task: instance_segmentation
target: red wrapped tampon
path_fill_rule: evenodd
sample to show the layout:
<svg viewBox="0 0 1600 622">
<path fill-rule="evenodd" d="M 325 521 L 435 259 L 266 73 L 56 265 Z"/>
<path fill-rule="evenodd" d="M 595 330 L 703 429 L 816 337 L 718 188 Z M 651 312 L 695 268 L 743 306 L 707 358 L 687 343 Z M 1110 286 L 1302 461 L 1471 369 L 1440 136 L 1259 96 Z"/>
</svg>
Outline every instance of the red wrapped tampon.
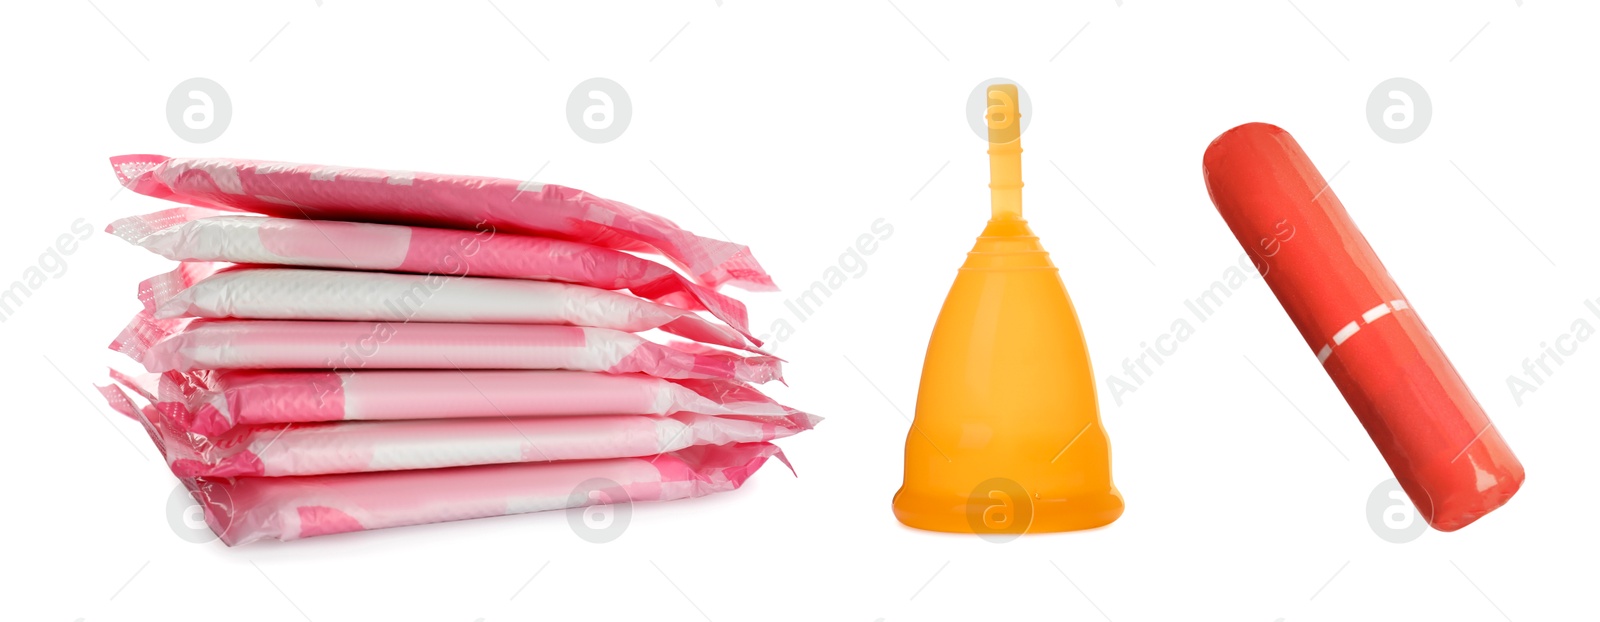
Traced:
<svg viewBox="0 0 1600 622">
<path fill-rule="evenodd" d="M 1453 532 L 1507 502 L 1525 479 L 1522 467 L 1314 165 L 1287 131 L 1269 124 L 1253 123 L 1230 129 L 1211 143 L 1204 156 L 1204 175 L 1213 202 L 1327 372 L 1369 434 L 1420 514 L 1437 530 Z"/>
</svg>

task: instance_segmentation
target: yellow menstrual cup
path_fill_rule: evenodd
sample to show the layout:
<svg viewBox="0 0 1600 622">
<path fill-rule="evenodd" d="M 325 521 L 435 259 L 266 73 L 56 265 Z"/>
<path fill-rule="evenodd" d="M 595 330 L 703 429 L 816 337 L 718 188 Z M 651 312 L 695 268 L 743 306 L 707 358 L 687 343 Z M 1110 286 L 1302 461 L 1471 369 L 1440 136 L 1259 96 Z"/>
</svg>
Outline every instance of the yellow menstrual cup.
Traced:
<svg viewBox="0 0 1600 622">
<path fill-rule="evenodd" d="M 906 440 L 904 483 L 892 501 L 896 517 L 909 527 L 944 532 L 973 533 L 1004 540 L 1021 533 L 1070 531 L 1105 526 L 1123 514 L 1123 500 L 1111 480 L 1108 437 L 1099 419 L 1093 374 L 1081 327 L 1058 271 L 1021 214 L 1021 128 L 1016 85 L 989 86 L 986 118 L 990 143 L 992 216 L 957 276 L 934 326 L 923 368 L 914 422 Z"/>
</svg>

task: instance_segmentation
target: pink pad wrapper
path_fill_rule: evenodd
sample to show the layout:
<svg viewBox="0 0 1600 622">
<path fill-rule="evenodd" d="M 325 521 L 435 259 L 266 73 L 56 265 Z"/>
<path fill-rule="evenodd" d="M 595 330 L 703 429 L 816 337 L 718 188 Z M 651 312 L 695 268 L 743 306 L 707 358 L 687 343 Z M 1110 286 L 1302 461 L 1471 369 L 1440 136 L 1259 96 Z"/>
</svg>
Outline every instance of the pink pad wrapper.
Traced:
<svg viewBox="0 0 1600 622">
<path fill-rule="evenodd" d="M 781 379 L 781 362 L 770 356 L 743 356 L 692 343 L 656 344 L 633 334 L 608 329 L 545 325 L 251 320 L 157 320 L 141 312 L 109 347 L 132 358 L 154 373 L 203 369 L 554 369 L 616 373 L 640 372 L 663 378 L 713 378 L 758 383 Z"/>
<path fill-rule="evenodd" d="M 726 380 L 690 379 L 667 380 L 643 374 L 613 374 L 551 370 L 373 370 L 355 371 L 205 370 L 162 373 L 157 388 L 133 387 L 143 393 L 160 395 L 151 399 L 167 418 L 191 433 L 209 437 L 224 434 L 238 426 L 335 421 L 499 417 L 618 415 L 667 415 L 685 412 L 714 415 L 790 416 L 796 413 L 748 385 Z"/>
<path fill-rule="evenodd" d="M 269 539 L 283 540 L 374 529 L 609 504 L 684 499 L 737 489 L 771 457 L 785 458 L 775 444 L 759 443 L 718 446 L 699 446 L 653 457 L 543 463 L 529 463 L 351 474 L 270 478 L 199 478 L 182 480 L 196 498 L 211 529 L 229 546 Z"/>
<path fill-rule="evenodd" d="M 114 221 L 106 231 L 171 260 L 279 265 L 443 275 L 491 277 L 564 282 L 611 290 L 626 290 L 638 296 L 675 307 L 708 311 L 758 345 L 749 332 L 746 307 L 738 301 L 692 282 L 670 268 L 630 254 L 575 242 L 482 230 L 469 231 L 366 223 L 285 219 L 242 215 L 220 216 L 223 212 L 199 207 L 183 207 Z"/>
<path fill-rule="evenodd" d="M 669 220 L 628 205 L 558 185 L 493 178 L 216 158 L 171 158 L 154 155 L 127 155 L 110 158 L 119 181 L 137 193 L 196 206 L 244 211 L 289 218 L 375 222 L 468 229 L 487 226 L 494 230 L 561 238 L 622 250 L 661 253 L 713 288 L 727 283 L 754 291 L 774 290 L 772 281 L 745 246 L 696 236 Z"/>
<path fill-rule="evenodd" d="M 811 429 L 819 419 L 804 413 L 776 417 L 716 416 L 685 413 L 671 416 L 609 415 L 571 417 L 504 417 L 394 421 L 354 421 L 241 427 L 213 439 L 187 433 L 161 409 L 148 405 L 135 411 L 130 405 L 132 401 L 115 386 L 99 387 L 113 407 L 141 422 L 177 477 L 294 476 L 452 467 L 521 462 L 541 462 L 650 456 L 697 445 L 771 441 Z"/>
<path fill-rule="evenodd" d="M 754 346 L 733 329 L 710 322 L 689 311 L 672 308 L 608 290 L 563 283 L 507 279 L 243 266 L 188 261 L 173 271 L 143 281 L 138 289 L 141 301 L 157 320 L 187 317 L 209 318 L 553 324 L 605 328 L 635 333 L 655 329 L 712 345 L 755 350 Z"/>
</svg>

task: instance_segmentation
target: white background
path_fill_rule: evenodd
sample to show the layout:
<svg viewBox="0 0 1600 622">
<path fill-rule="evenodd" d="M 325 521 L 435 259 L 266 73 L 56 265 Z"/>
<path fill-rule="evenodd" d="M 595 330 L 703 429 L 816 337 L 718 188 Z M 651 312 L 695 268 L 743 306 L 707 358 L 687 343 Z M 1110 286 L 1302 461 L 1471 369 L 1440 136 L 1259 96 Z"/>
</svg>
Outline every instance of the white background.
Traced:
<svg viewBox="0 0 1600 622">
<path fill-rule="evenodd" d="M 107 365 L 130 366 L 104 347 L 135 309 L 134 284 L 168 263 L 97 232 L 0 327 L 5 415 L 5 619 L 484 620 L 606 618 L 745 620 L 1105 619 L 1110 620 L 1542 620 L 1580 618 L 1593 609 L 1597 339 L 1587 342 L 1518 406 L 1505 383 L 1580 318 L 1600 326 L 1582 302 L 1600 297 L 1595 191 L 1597 15 L 1592 3 L 1527 1 L 1405 3 L 1324 1 L 991 3 L 702 1 L 590 3 L 127 2 L 14 2 L 3 17 L 5 226 L 0 228 L 0 287 L 9 286 L 79 217 L 102 229 L 111 219 L 164 206 L 118 188 L 105 158 L 124 153 L 227 156 L 528 178 L 583 188 L 661 213 L 697 232 L 748 243 L 788 293 L 745 296 L 758 327 L 784 317 L 798 329 L 775 349 L 791 362 L 781 400 L 829 418 L 818 430 L 782 443 L 801 476 L 769 464 L 743 490 L 706 499 L 636 507 L 628 531 L 609 545 L 580 540 L 560 512 L 238 547 L 187 543 L 169 529 L 165 502 L 175 483 L 135 425 L 86 400 Z M 1088 335 L 1127 513 L 1109 528 L 996 543 L 903 529 L 889 512 L 926 340 L 949 282 L 987 215 L 985 148 L 962 117 L 970 90 L 995 75 L 1019 80 L 1035 104 L 1025 141 L 1026 212 L 1060 267 Z M 1160 335 L 1242 252 L 1206 198 L 1200 156 L 1215 135 L 1247 121 L 1271 121 L 1293 132 L 1332 185 L 1527 468 L 1527 485 L 1508 505 L 1458 533 L 1428 532 L 1406 545 L 1383 541 L 1368 524 L 1367 496 L 1391 474 L 1263 282 L 1253 278 L 1136 392 L 1114 403 L 1104 380 Z M 624 85 L 634 105 L 631 126 L 611 144 L 582 142 L 565 122 L 566 97 L 577 83 L 601 75 Z M 1364 108 L 1373 86 L 1396 75 L 1418 81 L 1433 100 L 1432 124 L 1414 143 L 1389 144 L 1369 129 Z M 232 96 L 233 121 L 215 142 L 188 144 L 166 124 L 166 97 L 181 80 L 214 79 Z M 859 274 L 801 323 L 782 304 L 815 281 L 879 217 L 895 228 Z"/>
</svg>

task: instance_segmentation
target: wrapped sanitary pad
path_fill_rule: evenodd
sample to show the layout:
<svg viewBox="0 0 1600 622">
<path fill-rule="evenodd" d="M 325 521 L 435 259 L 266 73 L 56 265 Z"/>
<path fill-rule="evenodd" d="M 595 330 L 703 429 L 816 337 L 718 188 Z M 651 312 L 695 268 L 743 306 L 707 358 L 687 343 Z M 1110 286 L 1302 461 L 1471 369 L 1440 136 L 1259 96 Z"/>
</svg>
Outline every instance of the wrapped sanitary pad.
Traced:
<svg viewBox="0 0 1600 622">
<path fill-rule="evenodd" d="M 172 260 L 277 265 L 564 282 L 612 290 L 624 290 L 646 299 L 689 310 L 705 310 L 750 338 L 746 307 L 738 301 L 690 281 L 668 267 L 626 253 L 582 243 L 486 230 L 459 230 L 366 223 L 304 220 L 234 215 L 205 208 L 183 207 L 114 221 L 106 231 Z"/>
<path fill-rule="evenodd" d="M 709 322 L 690 311 L 672 308 L 608 290 L 563 283 L 487 278 L 241 266 L 191 262 L 140 283 L 140 298 L 156 319 L 188 317 L 256 319 L 552 324 L 607 328 L 631 333 L 657 329 L 705 343 L 736 348 L 754 348 L 736 330 Z"/>
<path fill-rule="evenodd" d="M 559 185 L 494 178 L 215 158 L 171 158 L 154 155 L 125 155 L 110 159 L 120 182 L 137 193 L 191 205 L 243 211 L 288 218 L 360 221 L 499 231 L 554 237 L 622 250 L 661 253 L 713 288 L 728 283 L 754 291 L 772 291 L 773 283 L 745 246 L 696 236 L 669 220 L 627 205 Z"/>
<path fill-rule="evenodd" d="M 402 471 L 294 477 L 195 478 L 183 480 L 197 500 L 209 526 L 229 546 L 266 539 L 287 540 L 337 533 L 607 504 L 681 499 L 735 490 L 771 457 L 785 459 L 777 447 L 766 443 L 715 446 L 698 446 L 654 457 L 539 463 L 526 463 Z"/>
<path fill-rule="evenodd" d="M 613 374 L 552 370 L 372 370 L 354 371 L 204 370 L 161 373 L 158 388 L 130 386 L 147 394 L 167 419 L 193 435 L 218 436 L 240 426 L 331 421 L 610 415 L 668 415 L 683 412 L 716 415 L 785 416 L 797 414 L 748 385 L 726 380 L 689 379 L 667 380 L 644 374 Z"/>
<path fill-rule="evenodd" d="M 244 426 L 212 438 L 189 433 L 159 409 L 149 406 L 133 411 L 131 400 L 116 387 L 100 388 L 116 409 L 141 421 L 178 477 L 291 476 L 451 467 L 490 464 L 650 456 L 696 445 L 770 441 L 812 428 L 817 419 L 804 413 L 769 417 L 700 415 L 687 413 L 670 416 L 630 415 L 602 415 L 567 417 L 499 417 L 394 421 L 354 421 Z"/>
<path fill-rule="evenodd" d="M 659 345 L 629 333 L 607 329 L 546 325 L 248 320 L 158 320 L 140 313 L 110 347 L 131 357 L 153 373 L 202 369 L 560 369 L 617 373 L 641 372 L 664 378 L 718 378 L 760 383 L 781 378 L 781 362 L 770 356 L 743 356 L 690 343 Z"/>
</svg>

